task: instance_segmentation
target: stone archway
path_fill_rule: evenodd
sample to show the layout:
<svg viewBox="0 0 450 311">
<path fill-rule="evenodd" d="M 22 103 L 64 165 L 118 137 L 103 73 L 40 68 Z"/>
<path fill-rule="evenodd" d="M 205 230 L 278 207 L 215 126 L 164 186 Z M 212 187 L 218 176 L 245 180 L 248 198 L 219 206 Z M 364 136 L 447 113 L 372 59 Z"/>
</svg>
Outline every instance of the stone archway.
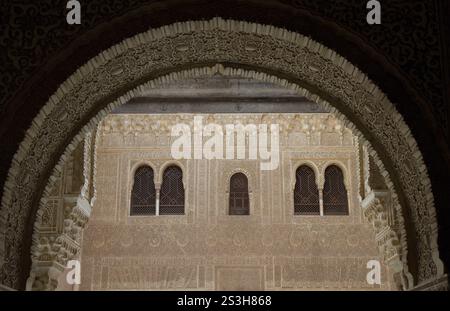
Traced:
<svg viewBox="0 0 450 311">
<path fill-rule="evenodd" d="M 100 54 L 81 68 L 64 83 L 37 116 L 15 156 L 5 186 L 2 199 L 2 217 L 6 224 L 0 235 L 2 273 L 1 280 L 3 284 L 16 288 L 23 287 L 29 265 L 29 250 L 32 227 L 40 200 L 49 190 L 51 185 L 47 183 L 53 169 L 58 172 L 65 157 L 62 152 L 73 149 L 72 139 L 81 141 L 80 131 L 85 134 L 107 113 L 114 107 L 130 99 L 147 80 L 151 88 L 168 79 L 177 79 L 197 73 L 205 74 L 219 72 L 245 76 L 268 81 L 292 88 L 308 98 L 329 108 L 331 112 L 337 113 L 349 127 L 357 132 L 371 144 L 370 152 L 380 167 L 385 168 L 384 175 L 386 182 L 399 195 L 393 198 L 400 214 L 404 215 L 405 222 L 401 222 L 401 241 L 405 244 L 403 257 L 404 263 L 408 260 L 416 284 L 422 284 L 443 274 L 443 267 L 438 255 L 437 242 L 437 227 L 431 186 L 421 154 L 407 126 L 388 98 L 360 71 L 339 55 L 314 41 L 299 34 L 269 26 L 216 18 L 209 21 L 195 21 L 175 24 L 152 30 L 129 39 Z M 107 108 L 103 109 L 116 98 L 120 98 Z"/>
</svg>

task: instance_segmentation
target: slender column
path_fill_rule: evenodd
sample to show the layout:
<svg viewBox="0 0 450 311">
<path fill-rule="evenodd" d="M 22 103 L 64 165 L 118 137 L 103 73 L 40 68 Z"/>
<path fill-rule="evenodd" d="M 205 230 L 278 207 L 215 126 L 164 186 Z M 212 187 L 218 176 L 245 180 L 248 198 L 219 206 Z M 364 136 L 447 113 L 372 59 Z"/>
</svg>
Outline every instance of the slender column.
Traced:
<svg viewBox="0 0 450 311">
<path fill-rule="evenodd" d="M 320 216 L 324 216 L 324 212 L 323 199 L 323 188 L 320 188 L 319 191 L 319 196 L 320 212 Z"/>
<path fill-rule="evenodd" d="M 156 189 L 156 208 L 155 215 L 158 216 L 159 216 L 160 199 L 160 189 L 158 186 Z"/>
</svg>

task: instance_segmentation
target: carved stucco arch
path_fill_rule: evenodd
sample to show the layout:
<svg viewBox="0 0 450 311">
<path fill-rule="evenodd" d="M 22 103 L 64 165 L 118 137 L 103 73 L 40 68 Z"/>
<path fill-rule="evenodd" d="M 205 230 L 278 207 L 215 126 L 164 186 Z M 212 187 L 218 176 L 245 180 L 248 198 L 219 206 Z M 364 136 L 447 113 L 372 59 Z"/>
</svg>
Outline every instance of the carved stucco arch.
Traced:
<svg viewBox="0 0 450 311">
<path fill-rule="evenodd" d="M 305 166 L 313 170 L 315 177 L 316 186 L 319 188 L 320 186 L 320 182 L 321 178 L 320 175 L 321 173 L 318 168 L 317 164 L 312 161 L 308 160 L 302 160 L 295 162 L 295 165 L 293 166 L 293 170 L 290 172 L 291 176 L 291 190 L 294 191 L 296 183 L 296 173 L 299 168 L 303 166 Z"/>
<path fill-rule="evenodd" d="M 344 180 L 344 184 L 347 190 L 347 192 L 350 188 L 351 184 L 351 180 L 350 175 L 348 171 L 348 169 L 341 161 L 335 160 L 329 160 L 324 163 L 321 170 L 320 175 L 321 173 L 321 185 L 323 188 L 325 181 L 325 173 L 327 168 L 333 165 L 337 166 L 342 172 Z"/>
<path fill-rule="evenodd" d="M 225 215 L 229 215 L 229 200 L 230 194 L 231 178 L 236 174 L 240 173 L 244 175 L 247 179 L 248 190 L 249 200 L 249 213 L 248 217 L 255 217 L 255 198 L 257 195 L 256 190 L 257 188 L 255 182 L 256 182 L 256 178 L 249 169 L 238 167 L 230 170 L 226 173 L 225 178 L 222 179 L 225 184 L 226 182 L 224 189 L 226 189 L 225 194 L 226 192 L 226 199 L 224 202 L 223 211 Z"/>
<path fill-rule="evenodd" d="M 42 206 L 52 185 L 51 173 L 59 172 L 67 156 L 78 142 L 107 114 L 115 107 L 126 102 L 146 87 L 155 87 L 161 83 L 196 75 L 209 75 L 217 73 L 258 79 L 297 90 L 299 94 L 328 108 L 364 141 L 370 140 L 369 151 L 382 171 L 388 187 L 394 191 L 393 201 L 399 215 L 405 214 L 409 234 L 416 235 L 417 239 L 413 245 L 417 269 L 416 283 L 422 283 L 429 279 L 443 274 L 443 266 L 439 258 L 437 244 L 437 225 L 431 185 L 421 154 L 409 129 L 391 102 L 364 74 L 335 52 L 312 40 L 299 34 L 271 26 L 216 18 L 208 21 L 195 21 L 172 24 L 137 35 L 105 51 L 90 61 L 65 81 L 36 117 L 13 159 L 4 188 L 2 199 L 1 214 L 6 223 L 0 235 L 1 283 L 14 288 L 20 288 L 25 283 L 28 262 L 31 225 L 39 211 L 37 206 Z M 403 248 L 402 259 L 406 266 L 406 231 L 401 229 L 399 233 Z M 402 229 L 405 225 L 400 216 L 399 223 Z"/>
<path fill-rule="evenodd" d="M 142 167 L 150 167 L 153 171 L 153 179 L 156 189 L 157 181 L 157 172 L 155 164 L 150 161 L 146 160 L 141 160 L 136 163 L 132 165 L 129 172 L 127 186 L 128 186 L 127 193 L 127 209 L 128 215 L 131 215 L 131 201 L 132 193 L 135 181 L 135 175 L 137 170 Z"/>
<path fill-rule="evenodd" d="M 158 172 L 156 168 L 157 168 L 155 164 L 151 161 L 147 160 L 141 160 L 131 166 L 128 184 L 130 187 L 130 189 L 132 189 L 134 185 L 135 177 L 136 170 L 142 167 L 148 166 L 149 167 L 153 170 L 154 176 L 154 178 L 153 178 L 156 185 L 157 179 L 157 172 Z"/>
<path fill-rule="evenodd" d="M 252 194 L 255 190 L 257 188 L 255 184 L 255 178 L 251 173 L 249 170 L 242 168 L 235 168 L 226 173 L 226 177 L 224 180 L 226 183 L 226 193 L 229 194 L 230 190 L 230 184 L 232 176 L 233 176 L 238 173 L 241 173 L 245 175 L 247 179 L 248 183 L 248 188 L 249 194 Z"/>
<path fill-rule="evenodd" d="M 186 191 L 187 187 L 187 172 L 185 166 L 181 161 L 177 160 L 170 160 L 163 163 L 157 172 L 157 184 L 162 185 L 163 180 L 163 176 L 166 169 L 171 166 L 175 166 L 182 170 L 182 178 L 183 186 Z"/>
</svg>

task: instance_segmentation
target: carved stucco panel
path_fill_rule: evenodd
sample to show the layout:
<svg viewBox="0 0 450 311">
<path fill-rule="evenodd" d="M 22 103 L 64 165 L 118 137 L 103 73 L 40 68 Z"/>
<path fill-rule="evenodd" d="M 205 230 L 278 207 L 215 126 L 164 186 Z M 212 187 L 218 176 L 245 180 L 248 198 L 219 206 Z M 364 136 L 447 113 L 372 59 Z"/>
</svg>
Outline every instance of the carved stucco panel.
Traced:
<svg viewBox="0 0 450 311">
<path fill-rule="evenodd" d="M 381 143 L 399 179 L 412 219 L 418 240 L 416 245 L 419 257 L 419 282 L 442 273 L 442 265 L 437 257 L 437 230 L 430 184 L 422 158 L 415 142 L 406 126 L 387 98 L 358 70 L 335 53 L 303 36 L 272 27 L 215 19 L 209 22 L 200 23 L 190 22 L 149 32 L 129 40 L 113 50 L 109 50 L 89 63 L 68 79 L 39 114 L 14 159 L 2 198 L 2 213 L 7 225 L 3 233 L 5 237 L 5 251 L 1 277 L 4 284 L 14 287 L 18 286 L 19 267 L 13 264 L 19 261 L 24 230 L 34 196 L 38 195 L 36 186 L 41 176 L 45 175 L 46 166 L 66 139 L 66 134 L 81 126 L 81 122 L 95 104 L 122 87 L 129 89 L 136 86 L 136 81 L 155 78 L 160 73 L 180 70 L 186 64 L 207 64 L 220 62 L 244 66 L 291 77 L 302 86 L 314 85 L 322 94 L 331 94 L 334 98 L 332 102 L 338 109 L 344 106 L 352 117 L 358 119 L 371 134 Z M 263 80 L 268 79 L 267 75 L 239 70 L 231 71 L 236 75 L 249 75 Z M 302 94 L 329 107 L 329 104 L 297 86 Z M 89 123 L 84 132 L 93 126 L 106 111 Z M 371 150 L 378 162 L 383 166 L 375 152 Z M 172 75 L 170 79 L 180 79 L 179 75 Z M 195 70 L 184 74 L 196 75 Z M 126 98 L 122 99 L 113 105 L 121 104 Z M 81 140 L 81 136 L 75 136 L 75 141 Z M 392 187 L 390 180 L 386 175 L 388 185 Z M 393 197 L 394 203 L 398 206 L 397 198 Z M 208 68 L 202 74 L 209 74 Z M 59 164 L 54 170 L 61 170 Z M 286 81 L 278 83 L 289 85 Z"/>
</svg>

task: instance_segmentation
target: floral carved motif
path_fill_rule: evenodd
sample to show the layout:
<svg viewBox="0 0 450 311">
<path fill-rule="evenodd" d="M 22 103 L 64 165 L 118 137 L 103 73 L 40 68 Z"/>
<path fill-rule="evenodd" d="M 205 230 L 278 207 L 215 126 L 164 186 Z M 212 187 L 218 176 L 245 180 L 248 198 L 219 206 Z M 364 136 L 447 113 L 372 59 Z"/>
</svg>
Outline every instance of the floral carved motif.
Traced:
<svg viewBox="0 0 450 311">
<path fill-rule="evenodd" d="M 411 211 L 411 219 L 405 220 L 412 223 L 417 237 L 418 268 L 418 283 L 444 273 L 438 256 L 437 245 L 437 229 L 433 199 L 430 183 L 421 154 L 409 130 L 394 106 L 368 78 L 352 65 L 332 51 L 306 37 L 274 27 L 217 19 L 206 22 L 187 22 L 156 29 L 127 40 L 113 49 L 107 50 L 79 70 L 65 82 L 36 118 L 14 159 L 3 193 L 1 213 L 7 224 L 0 234 L 0 240 L 6 244 L 1 248 L 3 261 L 0 282 L 8 286 L 18 288 L 23 271 L 15 264 L 21 259 L 25 228 L 34 201 L 42 197 L 38 185 L 42 177 L 49 174 L 48 166 L 64 147 L 68 153 L 73 149 L 73 144 L 66 146 L 67 133 L 82 132 L 73 139 L 78 142 L 105 115 L 115 106 L 120 105 L 139 93 L 139 87 L 125 94 L 102 111 L 87 124 L 82 123 L 94 108 L 105 108 L 100 103 L 120 89 L 134 89 L 142 80 L 149 80 L 148 86 L 155 87 L 160 83 L 192 76 L 209 75 L 217 73 L 254 78 L 292 88 L 302 95 L 323 105 L 339 116 L 351 130 L 355 128 L 345 117 L 358 121 L 362 132 L 367 133 L 383 148 L 377 152 L 383 152 L 392 169 L 385 177 L 389 187 L 394 188 L 390 178 L 394 177 L 398 181 L 400 193 L 405 196 L 406 207 Z M 393 202 L 396 207 L 400 229 L 404 226 L 398 198 L 393 194 Z M 380 167 L 384 167 L 375 150 L 369 150 Z M 53 171 L 58 173 L 65 159 L 64 155 Z M 287 77 L 293 82 L 276 78 L 266 73 Z M 221 63 L 225 66 L 205 67 L 212 63 Z M 161 72 L 174 72 L 163 78 L 159 77 Z M 336 109 L 345 109 L 346 116 L 339 113 Z M 314 89 L 319 94 L 313 94 L 304 88 Z M 43 195 L 51 189 L 51 179 Z M 330 104 L 320 98 L 333 98 Z M 182 71 L 187 65 L 195 69 Z M 253 71 L 238 69 L 246 67 Z"/>
</svg>

